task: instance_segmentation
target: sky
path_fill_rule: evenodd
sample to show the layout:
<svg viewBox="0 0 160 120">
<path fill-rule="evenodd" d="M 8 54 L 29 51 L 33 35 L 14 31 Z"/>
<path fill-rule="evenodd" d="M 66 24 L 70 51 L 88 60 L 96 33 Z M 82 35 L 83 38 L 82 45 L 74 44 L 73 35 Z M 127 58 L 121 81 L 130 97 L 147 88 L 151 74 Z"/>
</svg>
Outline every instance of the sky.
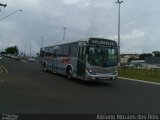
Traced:
<svg viewBox="0 0 160 120">
<path fill-rule="evenodd" d="M 62 42 L 63 40 L 64 27 L 66 27 L 65 33 L 65 41 L 82 39 L 89 37 L 98 37 L 111 39 L 117 41 L 118 27 L 118 4 L 115 3 L 116 0 L 0 0 L 0 3 L 7 4 L 6 8 L 0 6 L 0 19 L 2 19 L 6 16 L 14 12 L 15 13 L 9 16 L 5 19 L 0 22 L 0 51 L 4 50 L 7 47 L 17 45 L 20 51 L 29 55 L 31 47 L 31 53 L 33 56 L 40 51 L 40 47 L 49 46 L 53 45 L 58 42 Z M 152 52 L 153 51 L 160 51 L 160 0 L 123 0 L 121 7 L 121 53 L 139 53 L 139 54 Z M 18 11 L 15 10 L 23 10 L 22 12 Z"/>
</svg>

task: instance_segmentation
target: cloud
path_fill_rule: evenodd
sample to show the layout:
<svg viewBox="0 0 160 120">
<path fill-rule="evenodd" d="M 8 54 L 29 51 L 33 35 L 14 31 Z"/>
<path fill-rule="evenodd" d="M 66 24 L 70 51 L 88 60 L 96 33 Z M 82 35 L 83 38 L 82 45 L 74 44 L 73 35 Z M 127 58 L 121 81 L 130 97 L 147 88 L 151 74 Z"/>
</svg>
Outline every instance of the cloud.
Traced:
<svg viewBox="0 0 160 120">
<path fill-rule="evenodd" d="M 93 6 L 97 8 L 102 8 L 100 7 L 107 9 L 113 8 L 113 3 L 106 0 L 95 0 L 92 4 Z"/>
<path fill-rule="evenodd" d="M 84 7 L 88 7 L 101 8 L 109 9 L 113 7 L 113 5 L 111 1 L 103 0 L 62 0 L 64 4 L 69 5 L 76 5 Z"/>
<path fill-rule="evenodd" d="M 66 32 L 66 40 L 75 39 L 79 39 L 87 37 L 95 36 L 108 38 L 108 35 L 110 39 L 117 40 L 117 28 L 118 6 L 115 2 L 115 0 L 45 0 L 2 0 L 9 5 L 5 8 L 1 9 L 0 18 L 2 18 L 5 16 L 18 9 L 23 9 L 23 12 L 18 12 L 15 14 L 0 22 L 0 36 L 1 40 L 0 45 L 0 49 L 5 47 L 11 44 L 17 44 L 18 46 L 22 46 L 26 45 L 26 53 L 31 41 L 33 47 L 32 51 L 39 52 L 39 48 L 41 47 L 41 36 L 44 36 L 44 45 L 46 46 L 50 45 L 55 42 L 63 40 L 63 26 L 67 27 Z M 121 44 L 124 49 L 133 48 L 137 47 L 147 49 L 155 49 L 159 50 L 160 43 L 159 40 L 160 25 L 158 21 L 160 21 L 160 15 L 157 13 L 160 9 L 158 0 L 152 1 L 147 1 L 142 0 L 143 4 L 137 4 L 138 0 L 132 1 L 126 1 L 122 4 L 121 11 Z"/>
<path fill-rule="evenodd" d="M 132 30 L 132 32 L 128 34 L 124 35 L 122 33 L 121 38 L 121 39 L 126 40 L 135 39 L 144 37 L 150 34 L 148 33 L 137 29 L 133 29 L 135 30 Z M 108 37 L 111 39 L 118 39 L 118 36 L 116 35 Z"/>
<path fill-rule="evenodd" d="M 62 0 L 64 4 L 70 5 L 77 4 L 81 1 L 83 0 Z"/>
<path fill-rule="evenodd" d="M 20 0 L 13 0 L 15 1 L 11 0 L 9 1 L 8 2 L 8 6 L 6 7 L 11 7 L 17 9 L 22 9 L 20 8 L 27 9 L 33 9 L 37 8 L 41 5 L 44 5 L 40 3 L 43 3 L 41 1 L 43 0 L 22 0 L 24 1 Z"/>
<path fill-rule="evenodd" d="M 148 44 L 149 42 L 153 41 L 149 39 L 150 35 L 149 33 L 141 30 L 135 29 L 132 30 L 132 31 L 127 34 L 122 34 L 121 37 L 120 46 L 121 44 L 121 53 L 142 53 L 143 49 L 145 49 L 147 53 L 150 50 L 152 50 L 148 48 L 152 48 L 151 46 L 147 45 L 146 44 L 146 40 Z M 111 36 L 109 37 L 110 39 L 117 40 L 118 38 L 118 36 L 116 35 Z"/>
</svg>

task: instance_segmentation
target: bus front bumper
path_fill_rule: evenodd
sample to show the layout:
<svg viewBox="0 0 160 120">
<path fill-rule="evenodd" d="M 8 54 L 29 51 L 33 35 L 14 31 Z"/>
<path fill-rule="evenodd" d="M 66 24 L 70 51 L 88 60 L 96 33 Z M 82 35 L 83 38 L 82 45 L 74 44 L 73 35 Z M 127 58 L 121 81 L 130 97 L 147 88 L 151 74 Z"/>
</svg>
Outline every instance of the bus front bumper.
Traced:
<svg viewBox="0 0 160 120">
<path fill-rule="evenodd" d="M 111 75 L 113 74 L 102 74 L 92 75 L 88 73 L 86 77 L 89 79 L 87 80 L 94 81 L 112 81 L 117 79 L 117 75 L 119 74 Z"/>
</svg>

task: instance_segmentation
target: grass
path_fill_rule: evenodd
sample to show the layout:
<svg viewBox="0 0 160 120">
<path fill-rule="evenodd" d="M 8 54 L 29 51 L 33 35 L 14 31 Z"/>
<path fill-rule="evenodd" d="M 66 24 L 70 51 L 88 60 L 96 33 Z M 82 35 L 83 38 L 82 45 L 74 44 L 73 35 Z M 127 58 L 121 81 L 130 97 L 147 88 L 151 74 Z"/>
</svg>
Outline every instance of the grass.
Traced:
<svg viewBox="0 0 160 120">
<path fill-rule="evenodd" d="M 123 77 L 135 79 L 147 81 L 156 82 L 160 83 L 160 71 L 156 70 L 148 70 L 142 69 L 128 68 L 120 68 L 119 71 L 119 77 Z"/>
</svg>

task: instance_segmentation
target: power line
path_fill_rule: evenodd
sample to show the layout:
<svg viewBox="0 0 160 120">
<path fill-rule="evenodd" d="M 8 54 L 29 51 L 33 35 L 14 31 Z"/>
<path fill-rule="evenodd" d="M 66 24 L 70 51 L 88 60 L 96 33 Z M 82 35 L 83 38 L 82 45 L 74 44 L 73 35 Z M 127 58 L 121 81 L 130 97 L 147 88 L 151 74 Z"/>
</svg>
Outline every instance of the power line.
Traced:
<svg viewBox="0 0 160 120">
<path fill-rule="evenodd" d="M 0 20 L 1 21 L 5 19 L 15 13 L 19 11 L 22 12 L 24 10 L 16 10 L 13 12 L 1 19 Z"/>
</svg>

